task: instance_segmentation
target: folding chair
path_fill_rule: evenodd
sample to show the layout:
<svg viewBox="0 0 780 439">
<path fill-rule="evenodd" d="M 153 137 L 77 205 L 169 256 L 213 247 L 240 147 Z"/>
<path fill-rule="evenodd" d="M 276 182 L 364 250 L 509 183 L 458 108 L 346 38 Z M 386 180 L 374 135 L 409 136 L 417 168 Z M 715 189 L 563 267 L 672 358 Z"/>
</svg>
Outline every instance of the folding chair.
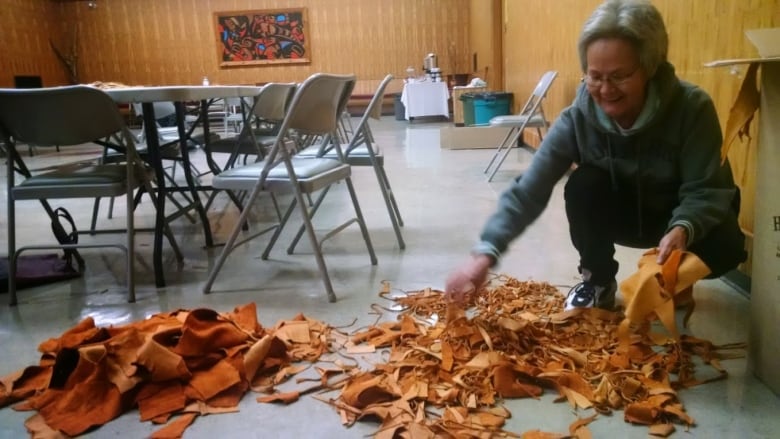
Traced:
<svg viewBox="0 0 780 439">
<path fill-rule="evenodd" d="M 142 184 L 152 193 L 143 165 L 136 151 L 132 133 L 127 129 L 114 101 L 100 89 L 83 86 L 23 90 L 13 89 L 0 89 L 0 137 L 8 145 L 7 194 L 8 212 L 9 304 L 16 305 L 17 301 L 15 276 L 18 256 L 21 252 L 32 249 L 66 249 L 104 247 L 116 247 L 125 251 L 127 259 L 126 270 L 128 302 L 135 302 L 134 250 L 135 238 L 132 190 Z M 122 230 L 126 239 L 125 244 L 77 244 L 16 247 L 16 202 L 23 200 L 39 200 L 50 217 L 54 219 L 56 215 L 46 199 L 113 197 L 126 194 L 127 206 L 126 229 Z M 30 172 L 14 146 L 15 142 L 33 143 L 39 146 L 55 146 L 66 147 L 93 142 L 106 146 L 102 140 L 111 137 L 117 139 L 126 159 L 123 166 L 113 165 L 64 166 L 35 175 Z M 16 184 L 16 172 L 26 178 Z"/>
<path fill-rule="evenodd" d="M 405 250 L 405 244 L 400 229 L 403 225 L 403 221 L 387 175 L 384 168 L 384 157 L 374 140 L 369 123 L 369 118 L 380 120 L 384 93 L 393 76 L 388 74 L 382 81 L 376 90 L 364 113 L 353 132 L 352 136 L 344 151 L 346 162 L 352 166 L 369 166 L 373 167 L 390 219 L 394 229 L 399 247 Z M 332 147 L 333 143 L 310 146 L 296 155 L 302 157 L 322 157 L 338 159 L 337 151 Z M 312 209 L 312 216 L 316 211 L 327 193 L 327 187 L 319 196 Z M 288 249 L 288 253 L 291 253 L 304 231 L 302 227 Z"/>
<path fill-rule="evenodd" d="M 526 128 L 536 128 L 540 141 L 542 137 L 542 128 L 547 129 L 549 125 L 542 108 L 542 102 L 557 75 L 557 71 L 547 71 L 543 75 L 525 104 L 519 113 L 515 115 L 497 116 L 490 120 L 490 127 L 509 127 L 510 129 L 503 140 L 498 146 L 493 156 L 485 169 L 484 173 L 491 172 L 487 181 L 491 181 L 513 147 L 517 146 L 518 141 Z M 522 147 L 527 147 L 524 143 Z"/>
<path fill-rule="evenodd" d="M 342 141 L 342 143 L 348 143 L 352 137 L 355 133 L 354 127 L 352 126 L 352 122 L 350 113 L 345 109 L 341 115 L 337 130 L 339 137 Z"/>
<path fill-rule="evenodd" d="M 207 155 L 211 156 L 214 153 L 225 153 L 229 154 L 223 169 L 214 168 L 213 173 L 217 175 L 227 169 L 234 167 L 238 162 L 239 157 L 243 155 L 245 166 L 248 157 L 254 155 L 257 161 L 261 160 L 266 155 L 267 151 L 276 141 L 276 135 L 270 135 L 266 132 L 258 131 L 249 120 L 253 118 L 265 124 L 280 125 L 285 116 L 287 108 L 295 91 L 296 84 L 290 83 L 286 84 L 276 84 L 272 87 L 264 88 L 254 99 L 247 112 L 247 120 L 243 125 L 242 129 L 237 137 L 225 138 L 207 143 Z M 240 198 L 231 191 L 227 193 L 239 209 L 243 209 Z M 216 189 L 210 196 L 204 208 L 209 209 L 217 194 Z"/>
<path fill-rule="evenodd" d="M 173 144 L 179 140 L 178 128 L 175 124 L 175 115 L 176 111 L 175 106 L 172 102 L 155 102 L 153 105 L 155 117 L 157 120 L 157 129 L 159 141 L 161 145 L 166 144 Z M 143 106 L 139 103 L 132 103 L 133 113 L 138 117 L 143 117 Z M 136 140 L 137 142 L 141 143 L 145 142 L 146 131 L 144 126 L 145 122 L 142 122 L 140 133 Z M 185 118 L 186 123 L 191 126 L 197 122 L 198 117 L 193 115 L 188 114 Z M 160 123 L 161 120 L 168 120 L 172 123 L 164 127 Z M 203 139 L 199 137 L 195 143 L 200 143 Z"/>
<path fill-rule="evenodd" d="M 284 118 L 291 98 L 295 89 L 295 84 L 287 84 L 286 88 L 278 84 L 268 90 L 264 90 L 256 96 L 250 108 L 248 117 L 237 137 L 224 138 L 210 142 L 208 146 L 210 153 L 225 153 L 230 154 L 223 169 L 234 167 L 240 155 L 255 155 L 259 161 L 264 157 L 267 148 L 271 147 L 276 140 L 276 135 L 272 135 L 262 131 L 258 132 L 250 121 L 253 118 L 261 123 L 276 125 L 280 124 Z"/>
<path fill-rule="evenodd" d="M 223 125 L 223 132 L 226 137 L 232 127 L 234 134 L 238 134 L 244 122 L 244 107 L 246 103 L 243 98 L 224 98 L 223 101 L 224 110 Z"/>
<path fill-rule="evenodd" d="M 304 135 L 335 136 L 339 117 L 355 84 L 355 76 L 324 74 L 320 73 L 311 76 L 297 88 L 280 128 L 275 142 L 263 161 L 229 169 L 213 177 L 213 186 L 217 189 L 250 191 L 246 204 L 204 286 L 203 293 L 208 294 L 227 257 L 237 246 L 265 233 L 274 231 L 261 259 L 266 259 L 282 230 L 296 206 L 299 208 L 329 300 L 333 303 L 336 299 L 322 253 L 323 242 L 355 222 L 359 226 L 373 266 L 377 261 L 350 176 L 351 167 L 342 161 L 324 158 L 306 158 L 292 157 L 289 150 L 293 147 L 293 142 L 289 141 L 289 133 L 293 130 Z M 355 213 L 354 217 L 339 225 L 321 239 L 317 237 L 304 195 L 321 190 L 337 182 L 344 182 L 349 192 Z M 294 197 L 287 211 L 282 216 L 277 205 L 277 223 L 238 242 L 237 238 L 255 200 L 263 192 L 272 193 L 292 192 Z M 290 87 L 289 84 L 267 84 L 263 90 L 276 87 Z M 336 145 L 339 156 L 344 157 L 341 148 Z"/>
</svg>

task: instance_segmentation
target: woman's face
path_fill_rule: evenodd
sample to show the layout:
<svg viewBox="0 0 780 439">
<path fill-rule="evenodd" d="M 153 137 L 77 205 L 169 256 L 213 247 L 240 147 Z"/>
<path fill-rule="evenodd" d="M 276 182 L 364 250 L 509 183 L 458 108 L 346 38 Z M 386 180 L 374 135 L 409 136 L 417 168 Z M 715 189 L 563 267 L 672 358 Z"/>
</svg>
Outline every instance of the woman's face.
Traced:
<svg viewBox="0 0 780 439">
<path fill-rule="evenodd" d="M 586 51 L 587 70 L 585 77 L 585 83 L 590 94 L 594 100 L 606 114 L 612 118 L 623 128 L 631 128 L 638 117 L 643 107 L 646 95 L 646 86 L 648 78 L 645 72 L 640 68 L 638 55 L 632 45 L 628 41 L 618 38 L 597 39 L 589 45 Z"/>
</svg>

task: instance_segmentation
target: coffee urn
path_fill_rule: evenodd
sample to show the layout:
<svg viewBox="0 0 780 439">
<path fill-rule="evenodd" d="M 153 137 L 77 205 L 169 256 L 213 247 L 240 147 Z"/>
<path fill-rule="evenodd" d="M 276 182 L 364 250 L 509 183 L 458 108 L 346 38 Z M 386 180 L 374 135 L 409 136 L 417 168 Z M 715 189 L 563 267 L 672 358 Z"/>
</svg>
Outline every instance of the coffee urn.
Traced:
<svg viewBox="0 0 780 439">
<path fill-rule="evenodd" d="M 423 68 L 426 73 L 431 73 L 431 69 L 438 68 L 438 64 L 437 55 L 433 53 L 429 53 L 424 59 L 424 66 Z"/>
</svg>

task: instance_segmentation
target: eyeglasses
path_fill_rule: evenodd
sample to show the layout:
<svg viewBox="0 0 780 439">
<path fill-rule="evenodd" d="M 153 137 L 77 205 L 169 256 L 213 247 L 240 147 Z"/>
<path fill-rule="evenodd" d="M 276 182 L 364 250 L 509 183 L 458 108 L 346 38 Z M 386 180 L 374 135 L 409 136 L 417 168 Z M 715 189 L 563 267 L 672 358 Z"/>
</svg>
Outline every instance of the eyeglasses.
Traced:
<svg viewBox="0 0 780 439">
<path fill-rule="evenodd" d="M 628 82 L 639 69 L 637 66 L 634 70 L 627 74 L 615 74 L 604 76 L 594 77 L 588 74 L 584 75 L 582 79 L 588 87 L 597 88 L 601 88 L 605 81 L 612 87 L 619 87 Z"/>
</svg>

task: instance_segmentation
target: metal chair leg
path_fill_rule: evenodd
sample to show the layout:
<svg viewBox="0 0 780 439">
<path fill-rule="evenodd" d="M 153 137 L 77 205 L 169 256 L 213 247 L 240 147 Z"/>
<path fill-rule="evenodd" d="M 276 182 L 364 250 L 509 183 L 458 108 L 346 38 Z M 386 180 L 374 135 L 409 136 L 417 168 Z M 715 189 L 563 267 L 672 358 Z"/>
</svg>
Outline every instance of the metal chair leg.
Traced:
<svg viewBox="0 0 780 439">
<path fill-rule="evenodd" d="M 499 144 L 496 149 L 490 161 L 482 173 L 488 173 L 496 159 L 499 155 L 503 147 L 513 134 L 516 128 L 513 127 L 508 131 L 503 140 Z"/>
<path fill-rule="evenodd" d="M 513 144 L 517 141 L 523 130 L 518 129 L 512 137 L 508 145 L 506 145 L 501 156 L 499 160 L 495 165 L 492 171 L 489 176 L 488 181 L 490 182 L 493 178 L 505 160 L 506 158 L 513 148 Z"/>
</svg>

